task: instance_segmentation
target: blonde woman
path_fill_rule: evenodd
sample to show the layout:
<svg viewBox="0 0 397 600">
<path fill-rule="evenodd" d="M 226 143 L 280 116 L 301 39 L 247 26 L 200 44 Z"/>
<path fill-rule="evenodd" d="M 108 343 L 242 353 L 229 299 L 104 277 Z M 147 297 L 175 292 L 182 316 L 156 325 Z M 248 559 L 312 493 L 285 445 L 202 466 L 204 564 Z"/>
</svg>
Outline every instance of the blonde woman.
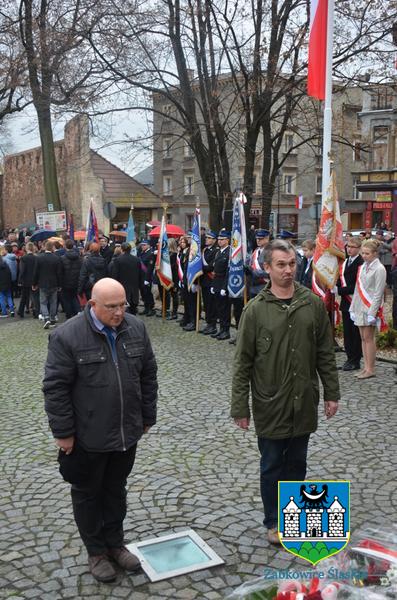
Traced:
<svg viewBox="0 0 397 600">
<path fill-rule="evenodd" d="M 379 312 L 383 304 L 384 292 L 386 284 L 386 271 L 378 257 L 378 250 L 380 245 L 378 241 L 373 239 L 362 242 L 361 252 L 364 263 L 358 269 L 356 286 L 349 311 L 354 324 L 359 328 L 362 346 L 364 361 L 364 369 L 356 376 L 360 379 L 366 379 L 375 377 L 375 362 L 376 354 L 375 333 L 376 327 L 379 322 Z"/>
</svg>

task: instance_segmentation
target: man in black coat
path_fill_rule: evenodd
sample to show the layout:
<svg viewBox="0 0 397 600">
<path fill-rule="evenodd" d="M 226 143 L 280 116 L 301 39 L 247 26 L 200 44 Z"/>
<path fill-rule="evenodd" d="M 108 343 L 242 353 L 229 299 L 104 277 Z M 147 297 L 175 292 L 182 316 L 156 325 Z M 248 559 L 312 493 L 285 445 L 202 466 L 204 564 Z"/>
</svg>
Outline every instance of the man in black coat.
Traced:
<svg viewBox="0 0 397 600">
<path fill-rule="evenodd" d="M 34 269 L 32 287 L 33 291 L 39 289 L 40 301 L 40 308 L 44 321 L 44 328 L 47 329 L 56 325 L 56 321 L 58 301 L 58 292 L 61 288 L 62 267 L 61 266 L 60 258 L 54 254 L 54 245 L 52 241 L 47 240 L 45 244 L 45 251 L 37 255 Z"/>
<path fill-rule="evenodd" d="M 80 255 L 79 251 L 75 246 L 73 241 L 69 239 L 65 241 L 65 254 L 61 256 L 62 272 L 62 292 L 61 296 L 66 317 L 67 320 L 80 312 L 80 303 L 78 297 L 78 287 L 79 279 L 82 263 L 82 258 Z"/>
<path fill-rule="evenodd" d="M 100 254 L 105 260 L 107 265 L 109 265 L 113 257 L 113 252 L 109 245 L 109 238 L 106 236 L 102 236 L 99 238 L 100 250 Z"/>
<path fill-rule="evenodd" d="M 154 300 L 152 290 L 153 273 L 155 264 L 155 257 L 152 249 L 151 248 L 149 240 L 142 240 L 141 245 L 140 243 L 141 251 L 139 257 L 141 265 L 141 282 L 140 289 L 142 300 L 144 304 L 144 309 L 141 314 L 148 316 L 153 316 L 156 314 L 154 308 Z"/>
<path fill-rule="evenodd" d="M 341 369 L 345 371 L 351 371 L 360 369 L 360 361 L 362 357 L 362 347 L 359 329 L 354 323 L 350 316 L 349 310 L 356 283 L 358 270 L 359 266 L 363 264 L 363 260 L 360 254 L 361 243 L 361 239 L 357 237 L 351 237 L 347 244 L 347 249 L 348 257 L 344 262 L 341 268 L 340 277 L 337 283 L 338 292 L 341 297 L 341 302 L 340 309 L 342 313 L 344 342 L 347 359 Z"/>
<path fill-rule="evenodd" d="M 24 318 L 25 308 L 29 311 L 30 305 L 30 300 L 32 300 L 33 308 L 33 317 L 38 318 L 40 309 L 39 304 L 39 294 L 37 290 L 36 291 L 32 291 L 34 269 L 36 263 L 37 257 L 34 253 L 34 245 L 32 242 L 28 242 L 25 247 L 26 253 L 25 255 L 21 257 L 19 267 L 18 284 L 21 288 L 21 296 L 18 311 L 19 318 Z"/>
<path fill-rule="evenodd" d="M 219 232 L 217 239 L 219 248 L 215 257 L 214 264 L 214 276 L 213 285 L 210 289 L 211 294 L 213 294 L 215 303 L 217 317 L 219 318 L 220 327 L 220 331 L 215 330 L 211 337 L 221 340 L 230 339 L 230 332 L 231 310 L 227 289 L 228 285 L 228 275 L 230 251 L 230 233 L 223 229 Z"/>
<path fill-rule="evenodd" d="M 216 314 L 215 297 L 210 290 L 213 286 L 214 278 L 214 263 L 216 255 L 218 251 L 217 240 L 217 235 L 212 231 L 208 231 L 205 235 L 205 247 L 202 253 L 203 269 L 203 274 L 201 278 L 201 286 L 206 322 L 206 327 L 199 332 L 208 335 L 217 333 L 216 324 L 217 315 Z"/>
<path fill-rule="evenodd" d="M 136 315 L 139 301 L 140 269 L 140 263 L 138 258 L 131 254 L 131 245 L 125 241 L 121 246 L 122 254 L 113 260 L 109 267 L 110 271 L 110 276 L 120 282 L 123 286 L 125 291 L 130 313 Z"/>
<path fill-rule="evenodd" d="M 135 572 L 140 566 L 139 560 L 124 547 L 123 523 L 126 513 L 126 483 L 133 466 L 138 441 L 156 422 L 157 386 L 157 365 L 143 321 L 125 313 L 126 298 L 123 286 L 112 278 L 103 278 L 93 287 L 91 299 L 83 312 L 63 324 L 50 335 L 43 385 L 45 405 L 50 427 L 58 447 L 61 472 L 66 480 L 73 484 L 71 489 L 74 517 L 89 557 L 89 569 L 96 580 L 103 582 L 113 581 L 117 575 L 111 560 L 126 570 Z"/>
</svg>

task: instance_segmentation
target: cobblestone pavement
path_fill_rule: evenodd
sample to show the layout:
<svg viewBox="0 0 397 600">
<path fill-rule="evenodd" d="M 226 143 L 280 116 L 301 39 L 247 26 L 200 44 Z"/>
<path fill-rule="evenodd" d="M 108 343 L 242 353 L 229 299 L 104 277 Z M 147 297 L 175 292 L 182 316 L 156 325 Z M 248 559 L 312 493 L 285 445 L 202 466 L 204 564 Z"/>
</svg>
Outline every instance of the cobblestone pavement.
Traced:
<svg viewBox="0 0 397 600">
<path fill-rule="evenodd" d="M 158 424 L 139 445 L 136 464 L 129 480 L 128 515 L 125 524 L 127 541 L 131 541 L 192 527 L 224 558 L 226 565 L 151 585 L 144 574 L 130 576 L 120 572 L 115 584 L 97 584 L 87 571 L 86 558 L 72 516 L 68 485 L 61 480 L 55 463 L 56 451 L 45 419 L 40 385 L 48 335 L 39 322 L 26 317 L 24 321 L 9 319 L 0 323 L 2 346 L 0 357 L 1 387 L 0 592 L 1 598 L 53 600 L 64 598 L 83 598 L 184 599 L 203 598 L 209 600 L 221 598 L 243 581 L 262 574 L 265 565 L 277 568 L 292 567 L 295 559 L 288 553 L 271 548 L 266 542 L 262 523 L 262 509 L 258 486 L 258 456 L 254 434 L 239 431 L 228 418 L 233 346 L 184 331 L 174 322 L 163 322 L 157 318 L 146 319 L 159 364 L 160 395 Z M 352 479 L 351 520 L 353 530 L 366 523 L 383 525 L 396 518 L 396 490 L 396 378 L 392 365 L 378 363 L 378 378 L 359 383 L 347 372 L 340 376 L 343 398 L 340 414 L 327 423 L 322 416 L 318 432 L 312 436 L 309 452 L 308 478 L 333 479 Z M 337 354 L 338 364 L 344 360 L 344 354 Z"/>
</svg>

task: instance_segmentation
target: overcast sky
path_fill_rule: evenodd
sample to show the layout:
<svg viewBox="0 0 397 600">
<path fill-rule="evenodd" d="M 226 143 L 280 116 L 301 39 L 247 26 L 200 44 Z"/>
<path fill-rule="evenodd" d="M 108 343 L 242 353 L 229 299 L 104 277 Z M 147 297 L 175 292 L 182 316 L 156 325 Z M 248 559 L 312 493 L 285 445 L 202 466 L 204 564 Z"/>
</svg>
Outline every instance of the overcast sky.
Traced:
<svg viewBox="0 0 397 600">
<path fill-rule="evenodd" d="M 102 123 L 94 119 L 94 128 L 102 133 L 101 137 L 90 136 L 90 142 L 91 148 L 99 153 L 114 164 L 131 175 L 136 174 L 151 164 L 152 158 L 149 146 L 151 142 L 145 142 L 142 149 L 142 144 L 133 144 L 125 142 L 129 138 L 144 137 L 143 133 L 147 128 L 145 117 L 135 112 L 130 116 L 126 113 L 121 113 L 114 116 L 109 115 L 102 118 Z M 34 109 L 30 108 L 8 120 L 9 143 L 7 147 L 7 153 L 16 153 L 39 146 L 40 142 L 37 120 Z M 59 140 L 64 138 L 64 125 L 68 118 L 53 122 L 54 139 Z"/>
</svg>

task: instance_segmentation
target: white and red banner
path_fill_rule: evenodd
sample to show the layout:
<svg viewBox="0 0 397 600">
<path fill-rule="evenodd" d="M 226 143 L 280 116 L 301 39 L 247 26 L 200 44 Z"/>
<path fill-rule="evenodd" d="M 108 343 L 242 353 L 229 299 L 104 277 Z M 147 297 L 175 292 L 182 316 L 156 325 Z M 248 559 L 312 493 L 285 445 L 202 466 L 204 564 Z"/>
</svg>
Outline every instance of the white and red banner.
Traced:
<svg viewBox="0 0 397 600">
<path fill-rule="evenodd" d="M 301 195 L 295 197 L 295 205 L 296 209 L 301 210 L 303 207 L 303 196 Z"/>
<path fill-rule="evenodd" d="M 332 172 L 330 184 L 327 191 L 326 203 L 323 204 L 319 230 L 316 239 L 316 246 L 313 261 L 313 271 L 315 272 L 317 280 L 325 289 L 331 289 L 334 287 L 339 275 L 339 264 L 345 257 L 345 251 L 343 237 L 343 229 L 336 186 L 335 172 Z"/>
<path fill-rule="evenodd" d="M 308 77 L 307 81 L 308 95 L 321 100 L 325 100 L 326 76 L 327 36 L 328 4 L 329 0 L 311 0 L 310 5 L 310 29 L 309 40 L 308 63 Z"/>
</svg>

